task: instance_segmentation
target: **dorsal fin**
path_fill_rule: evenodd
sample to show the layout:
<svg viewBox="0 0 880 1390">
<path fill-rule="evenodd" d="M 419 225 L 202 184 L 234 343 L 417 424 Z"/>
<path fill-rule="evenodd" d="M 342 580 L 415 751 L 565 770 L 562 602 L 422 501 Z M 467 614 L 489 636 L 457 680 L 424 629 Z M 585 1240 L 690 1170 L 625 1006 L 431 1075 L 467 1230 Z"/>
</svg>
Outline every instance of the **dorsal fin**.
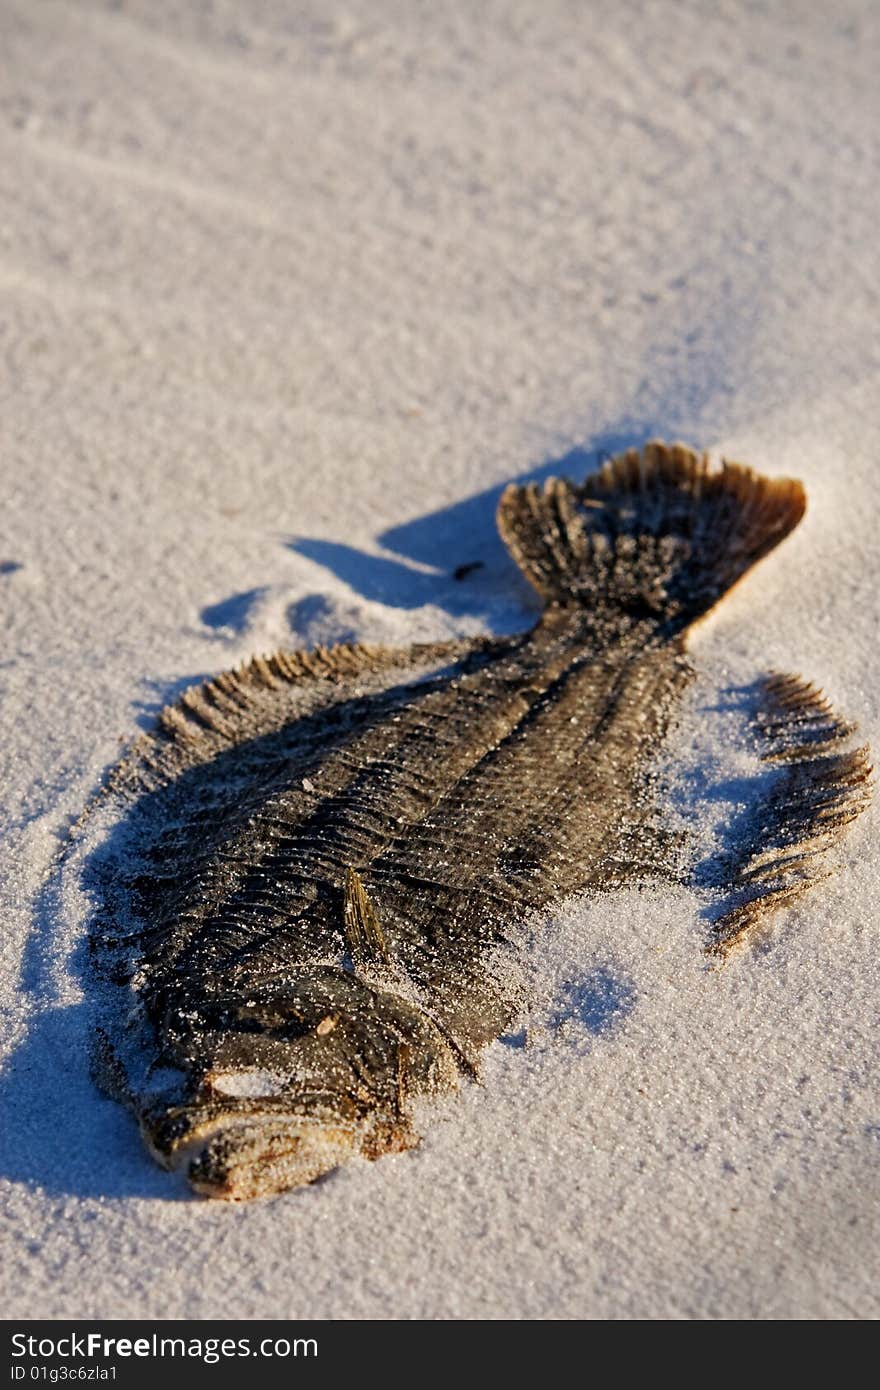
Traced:
<svg viewBox="0 0 880 1390">
<path fill-rule="evenodd" d="M 418 643 L 406 648 L 342 644 L 309 652 L 280 650 L 192 686 L 159 713 L 155 729 L 137 739 L 110 774 L 108 785 L 111 792 L 142 791 L 164 786 L 188 768 L 208 762 L 214 756 L 351 696 L 352 692 L 377 691 L 398 679 L 405 680 L 448 662 L 461 661 L 493 649 L 499 639 L 469 638 L 432 643 Z"/>
<path fill-rule="evenodd" d="M 347 946 L 356 971 L 388 967 L 393 965 L 385 937 L 374 908 L 367 894 L 360 876 L 355 869 L 349 868 L 346 875 L 344 907 L 344 929 Z"/>
</svg>

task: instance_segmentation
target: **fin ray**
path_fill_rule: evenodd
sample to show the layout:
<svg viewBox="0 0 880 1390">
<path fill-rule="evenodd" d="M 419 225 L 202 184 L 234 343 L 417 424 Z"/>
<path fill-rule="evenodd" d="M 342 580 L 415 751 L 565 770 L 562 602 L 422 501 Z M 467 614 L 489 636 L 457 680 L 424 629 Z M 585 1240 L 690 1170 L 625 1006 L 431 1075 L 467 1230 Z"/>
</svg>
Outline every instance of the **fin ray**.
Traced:
<svg viewBox="0 0 880 1390">
<path fill-rule="evenodd" d="M 358 872 L 350 866 L 346 875 L 344 905 L 344 929 L 347 946 L 356 970 L 391 966 L 392 962 L 385 936 L 375 910 Z"/>
</svg>

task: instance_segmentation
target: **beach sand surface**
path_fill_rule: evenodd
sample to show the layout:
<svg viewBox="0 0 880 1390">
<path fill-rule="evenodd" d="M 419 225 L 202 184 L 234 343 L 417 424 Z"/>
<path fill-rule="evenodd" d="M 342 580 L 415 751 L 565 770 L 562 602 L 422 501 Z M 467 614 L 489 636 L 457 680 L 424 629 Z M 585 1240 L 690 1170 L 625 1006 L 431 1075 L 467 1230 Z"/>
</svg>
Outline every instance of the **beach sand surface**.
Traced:
<svg viewBox="0 0 880 1390">
<path fill-rule="evenodd" d="M 653 436 L 682 441 L 806 483 L 808 517 L 693 636 L 698 676 L 668 750 L 671 808 L 709 844 L 740 807 L 747 756 L 733 693 L 770 667 L 814 678 L 879 749 L 877 420 L 880 407 L 878 8 L 869 0 L 686 0 L 422 2 L 286 0 L 2 0 L 0 127 L 0 621 L 2 625 L 0 1036 L 0 1306 L 8 1317 L 778 1319 L 878 1317 L 878 843 L 873 809 L 842 843 L 839 874 L 718 971 L 706 970 L 700 896 L 657 886 L 566 903 L 535 926 L 527 964 L 536 1005 L 521 1031 L 487 1049 L 483 1077 L 426 1121 L 421 1148 L 374 1164 L 359 1161 L 310 1188 L 243 1208 L 197 1200 L 149 1159 L 130 1116 L 95 1090 L 87 1072 L 91 1006 L 83 947 L 90 909 L 65 837 L 121 749 L 191 682 L 273 648 L 352 639 L 399 643 L 528 626 L 538 610 L 494 531 L 494 503 L 509 479 L 586 474 L 603 455 Z"/>
</svg>

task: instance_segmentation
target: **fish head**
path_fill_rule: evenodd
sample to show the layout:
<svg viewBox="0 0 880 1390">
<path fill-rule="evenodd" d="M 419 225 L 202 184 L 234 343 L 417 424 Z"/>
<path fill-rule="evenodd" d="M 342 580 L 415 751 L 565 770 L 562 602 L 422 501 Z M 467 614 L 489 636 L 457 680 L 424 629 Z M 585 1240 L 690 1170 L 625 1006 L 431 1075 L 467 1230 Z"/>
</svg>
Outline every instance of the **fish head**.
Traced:
<svg viewBox="0 0 880 1390">
<path fill-rule="evenodd" d="M 414 1002 L 341 969 L 323 967 L 303 974 L 295 984 L 266 987 L 216 999 L 209 1008 L 189 1013 L 176 1038 L 174 1063 L 186 1078 L 182 1095 L 158 1097 L 143 1111 L 142 1124 L 149 1147 L 164 1167 L 185 1167 L 190 1185 L 202 1195 L 234 1201 L 272 1195 L 312 1182 L 356 1155 L 371 1158 L 412 1147 L 418 1142 L 408 1115 L 410 1098 L 455 1088 L 460 1077 L 458 1058 L 443 1032 Z"/>
</svg>

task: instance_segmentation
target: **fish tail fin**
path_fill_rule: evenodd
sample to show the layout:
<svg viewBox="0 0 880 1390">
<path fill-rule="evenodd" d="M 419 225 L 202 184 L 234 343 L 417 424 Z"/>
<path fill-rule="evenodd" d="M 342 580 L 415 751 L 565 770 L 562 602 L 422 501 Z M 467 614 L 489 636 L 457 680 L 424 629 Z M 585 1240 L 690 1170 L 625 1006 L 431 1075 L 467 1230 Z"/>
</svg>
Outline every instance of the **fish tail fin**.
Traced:
<svg viewBox="0 0 880 1390">
<path fill-rule="evenodd" d="M 554 478 L 544 484 L 510 485 L 500 498 L 498 528 L 516 563 L 539 593 L 553 606 L 583 606 L 608 616 L 653 617 L 674 631 L 683 629 L 709 610 L 756 562 L 776 546 L 800 521 L 807 505 L 802 485 L 793 479 L 764 477 L 737 463 L 725 462 L 713 471 L 706 458 L 681 445 L 653 442 L 615 457 L 580 485 Z"/>
</svg>

